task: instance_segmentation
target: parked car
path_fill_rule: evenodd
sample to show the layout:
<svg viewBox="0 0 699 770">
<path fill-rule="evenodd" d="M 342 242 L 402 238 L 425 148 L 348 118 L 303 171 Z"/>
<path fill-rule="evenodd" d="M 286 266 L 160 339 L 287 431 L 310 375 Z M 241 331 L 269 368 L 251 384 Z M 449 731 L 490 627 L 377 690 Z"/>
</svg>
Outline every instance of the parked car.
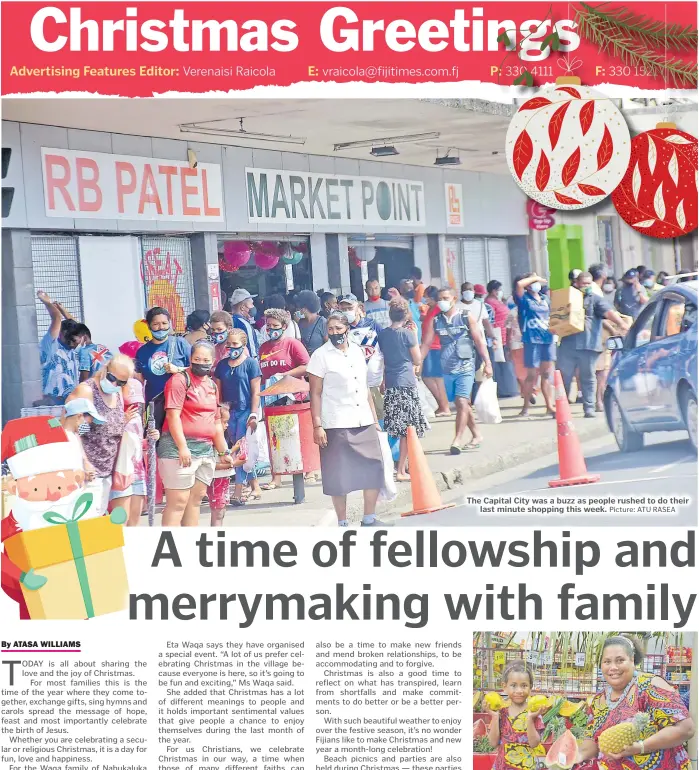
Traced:
<svg viewBox="0 0 699 770">
<path fill-rule="evenodd" d="M 625 338 L 611 337 L 606 345 L 614 352 L 605 395 L 605 407 L 607 422 L 622 453 L 642 449 L 645 433 L 686 429 L 692 446 L 697 450 L 697 296 L 698 282 L 694 280 L 665 287 L 654 295 L 641 311 Z"/>
</svg>

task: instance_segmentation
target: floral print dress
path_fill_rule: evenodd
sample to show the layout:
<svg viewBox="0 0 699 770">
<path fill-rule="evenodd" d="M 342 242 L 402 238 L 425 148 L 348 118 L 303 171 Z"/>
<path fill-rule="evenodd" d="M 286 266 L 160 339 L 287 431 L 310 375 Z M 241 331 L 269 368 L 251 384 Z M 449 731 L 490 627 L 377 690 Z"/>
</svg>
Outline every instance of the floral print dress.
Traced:
<svg viewBox="0 0 699 770">
<path fill-rule="evenodd" d="M 527 719 L 528 713 L 526 709 L 515 717 L 510 717 L 508 708 L 504 708 L 499 712 L 500 726 L 500 742 L 495 762 L 491 770 L 536 770 L 536 757 L 543 757 L 546 753 L 541 744 L 534 749 L 529 744 L 527 733 Z M 536 718 L 535 725 L 537 732 L 541 735 L 545 728 L 540 716 Z"/>
<path fill-rule="evenodd" d="M 654 676 L 646 673 L 636 673 L 636 680 L 621 703 L 613 709 L 608 708 L 604 694 L 599 694 L 595 697 L 589 710 L 589 718 L 586 736 L 596 741 L 604 730 L 624 722 L 631 721 L 638 712 L 646 712 L 650 718 L 649 724 L 641 737 L 643 741 L 666 727 L 674 725 L 690 717 L 678 691 L 660 688 L 653 684 Z M 685 747 L 678 747 L 625 758 L 620 761 L 604 757 L 598 759 L 599 770 L 691 770 L 691 763 Z"/>
</svg>

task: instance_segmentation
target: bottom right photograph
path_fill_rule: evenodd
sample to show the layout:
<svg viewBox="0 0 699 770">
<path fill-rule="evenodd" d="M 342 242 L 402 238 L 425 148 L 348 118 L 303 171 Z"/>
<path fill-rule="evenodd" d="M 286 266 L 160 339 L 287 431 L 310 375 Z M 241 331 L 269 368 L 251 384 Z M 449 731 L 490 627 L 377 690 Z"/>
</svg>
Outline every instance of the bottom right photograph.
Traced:
<svg viewBox="0 0 699 770">
<path fill-rule="evenodd" d="M 476 632 L 473 644 L 473 770 L 697 770 L 697 714 L 696 633 L 671 632 L 543 632 L 541 631 Z"/>
</svg>

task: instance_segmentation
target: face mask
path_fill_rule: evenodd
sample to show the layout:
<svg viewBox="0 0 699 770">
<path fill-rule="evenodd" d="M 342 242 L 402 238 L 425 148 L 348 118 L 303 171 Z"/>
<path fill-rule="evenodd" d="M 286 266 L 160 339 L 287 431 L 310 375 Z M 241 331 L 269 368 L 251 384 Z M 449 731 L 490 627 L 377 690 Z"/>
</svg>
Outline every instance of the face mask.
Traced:
<svg viewBox="0 0 699 770">
<path fill-rule="evenodd" d="M 445 313 L 449 311 L 451 307 L 451 302 L 446 300 L 442 300 L 437 303 L 439 308 L 441 312 Z"/>
<path fill-rule="evenodd" d="M 643 284 L 645 288 L 652 288 L 654 285 L 654 281 L 651 279 L 647 280 L 645 280 Z"/>
<path fill-rule="evenodd" d="M 529 290 L 534 293 L 538 293 L 540 292 L 542 287 L 540 282 L 536 282 L 531 284 L 530 283 Z"/>
<path fill-rule="evenodd" d="M 591 286 L 587 286 L 583 288 L 582 291 L 584 295 L 590 295 L 592 292 L 592 288 Z"/>
<path fill-rule="evenodd" d="M 339 347 L 344 344 L 347 338 L 347 333 L 340 333 L 338 334 L 329 334 L 328 337 L 331 342 L 335 347 Z"/>
<path fill-rule="evenodd" d="M 227 338 L 229 332 L 225 331 L 224 332 L 214 333 L 213 332 L 211 336 L 215 344 L 219 344 L 224 342 Z"/>
<path fill-rule="evenodd" d="M 191 363 L 191 369 L 193 374 L 198 377 L 203 377 L 209 374 L 213 368 L 212 365 L 199 364 Z"/>
<path fill-rule="evenodd" d="M 616 287 L 612 284 L 608 284 L 604 286 L 603 291 L 606 294 L 610 294 L 614 292 Z"/>
<path fill-rule="evenodd" d="M 102 391 L 106 394 L 113 394 L 118 393 L 121 389 L 121 387 L 111 382 L 105 377 L 101 379 L 100 384 Z"/>
<path fill-rule="evenodd" d="M 247 313 L 250 319 L 255 319 L 257 315 L 257 309 L 253 306 L 247 309 Z"/>
<path fill-rule="evenodd" d="M 242 355 L 244 348 L 240 347 L 242 348 L 229 348 L 229 358 L 233 359 L 234 360 L 238 358 Z"/>
<path fill-rule="evenodd" d="M 91 425 L 87 422 L 83 422 L 78 426 L 77 433 L 79 436 L 83 436 L 90 432 Z"/>
<path fill-rule="evenodd" d="M 152 333 L 153 338 L 159 341 L 166 339 L 169 334 L 169 329 L 164 330 L 151 330 L 151 335 Z"/>
<path fill-rule="evenodd" d="M 344 314 L 347 320 L 350 324 L 354 324 L 356 320 L 356 312 L 354 311 L 346 311 Z"/>
<path fill-rule="evenodd" d="M 496 293 L 496 295 L 497 299 L 501 301 L 503 297 L 503 292 L 502 290 L 498 290 Z"/>
<path fill-rule="evenodd" d="M 462 297 L 464 301 L 469 302 L 473 301 L 473 300 L 475 296 L 475 292 L 473 291 L 465 291 L 462 293 Z"/>
<path fill-rule="evenodd" d="M 303 311 L 297 311 L 294 313 L 294 317 L 296 321 L 300 321 L 304 318 L 304 314 Z"/>
<path fill-rule="evenodd" d="M 269 329 L 268 327 L 267 331 L 270 339 L 275 341 L 281 338 L 283 334 L 283 329 Z"/>
</svg>

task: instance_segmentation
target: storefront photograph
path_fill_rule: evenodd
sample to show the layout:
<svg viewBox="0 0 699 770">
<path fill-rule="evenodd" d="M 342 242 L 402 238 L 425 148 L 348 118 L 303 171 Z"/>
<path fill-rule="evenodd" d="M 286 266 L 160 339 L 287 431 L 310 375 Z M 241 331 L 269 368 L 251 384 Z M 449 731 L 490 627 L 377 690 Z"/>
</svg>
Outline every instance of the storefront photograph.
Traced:
<svg viewBox="0 0 699 770">
<path fill-rule="evenodd" d="M 667 632 L 481 632 L 473 635 L 473 770 L 557 769 L 602 770 L 690 770 L 697 755 L 696 723 L 697 715 L 696 634 Z"/>
<path fill-rule="evenodd" d="M 520 457 L 543 458 L 556 450 L 554 371 L 558 345 L 569 357 L 558 367 L 572 416 L 597 423 L 580 431 L 584 439 L 616 438 L 622 452 L 643 445 L 643 436 L 621 436 L 626 419 L 606 378 L 611 361 L 596 335 L 585 355 L 585 377 L 567 371 L 585 337 L 584 296 L 595 291 L 606 303 L 595 319 L 635 318 L 646 301 L 674 302 L 684 320 L 673 325 L 676 346 L 687 345 L 695 332 L 696 288 L 690 283 L 678 294 L 660 294 L 696 270 L 696 231 L 682 237 L 651 238 L 627 225 L 610 199 L 580 210 L 553 210 L 528 196 L 511 168 L 507 136 L 522 104 L 469 99 L 281 100 L 211 98 L 146 100 L 8 99 L 3 104 L 3 333 L 2 420 L 38 415 L 65 420 L 65 402 L 95 390 L 107 376 L 132 382 L 139 410 L 164 395 L 168 384 L 195 370 L 229 388 L 225 402 L 234 405 L 225 442 L 242 467 L 248 444 L 261 446 L 263 456 L 225 488 L 234 503 L 205 493 L 205 507 L 190 520 L 221 522 L 220 511 L 242 508 L 230 520 L 280 523 L 279 506 L 298 504 L 292 523 L 374 521 L 378 505 L 386 517 L 423 509 L 440 520 L 439 484 L 454 497 L 453 515 L 465 515 L 458 494 L 466 467 L 500 468 L 502 452 L 509 452 L 505 470 L 518 470 Z M 356 352 L 350 342 L 362 348 L 364 368 L 346 372 L 342 381 L 362 383 L 346 398 L 363 396 L 342 420 L 374 421 L 370 444 L 331 446 L 322 423 L 344 430 L 322 413 L 325 366 L 312 362 L 331 346 Z M 670 447 L 684 463 L 686 433 L 696 447 L 696 383 L 690 358 L 670 376 L 666 420 L 654 430 L 672 431 L 655 456 Z M 356 486 L 374 475 L 359 473 L 335 487 L 319 462 L 327 448 L 349 462 L 387 468 L 390 496 Z M 661 118 L 666 105 L 609 99 L 627 116 L 629 131 L 645 132 Z M 678 133 L 696 132 L 696 104 L 678 98 L 672 105 Z M 543 341 L 535 342 L 525 328 L 531 303 L 535 301 Z M 538 437 L 537 452 L 516 454 L 531 433 Z M 201 361 L 192 359 L 192 347 L 209 344 Z M 158 451 L 176 454 L 173 446 L 158 439 Z M 427 480 L 435 481 L 428 501 L 421 497 Z M 595 462 L 617 449 L 609 444 Z M 577 308 L 575 322 L 560 322 Z M 246 423 L 253 412 L 258 434 Z M 363 495 L 334 495 L 332 488 Z M 162 507 L 149 518 L 160 524 Z"/>
</svg>

